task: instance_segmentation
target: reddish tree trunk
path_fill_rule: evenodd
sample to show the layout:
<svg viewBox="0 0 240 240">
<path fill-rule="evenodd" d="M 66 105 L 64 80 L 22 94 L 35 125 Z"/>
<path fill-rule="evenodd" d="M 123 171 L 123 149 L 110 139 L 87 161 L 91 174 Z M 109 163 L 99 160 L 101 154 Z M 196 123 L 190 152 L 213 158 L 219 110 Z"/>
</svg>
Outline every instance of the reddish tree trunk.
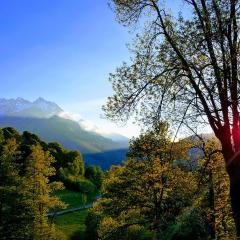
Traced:
<svg viewBox="0 0 240 240">
<path fill-rule="evenodd" d="M 238 156 L 237 160 L 234 160 L 234 163 L 227 166 L 228 173 L 230 178 L 230 187 L 231 205 L 234 219 L 236 227 L 237 235 L 237 239 L 240 239 L 240 157 Z"/>
<path fill-rule="evenodd" d="M 231 141 L 227 141 L 229 142 L 222 142 L 222 148 L 227 170 L 230 180 L 230 190 L 231 204 L 235 225 L 236 227 L 237 239 L 240 239 L 240 152 L 234 153 L 233 149 L 232 151 L 232 146 Z"/>
</svg>

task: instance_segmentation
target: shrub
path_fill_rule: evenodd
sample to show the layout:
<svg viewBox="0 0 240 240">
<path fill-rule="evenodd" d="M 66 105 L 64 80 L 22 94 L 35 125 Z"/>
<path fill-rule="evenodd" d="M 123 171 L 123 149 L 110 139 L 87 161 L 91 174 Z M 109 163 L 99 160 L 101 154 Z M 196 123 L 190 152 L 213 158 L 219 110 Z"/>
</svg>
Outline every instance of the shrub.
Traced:
<svg viewBox="0 0 240 240">
<path fill-rule="evenodd" d="M 70 190 L 78 191 L 82 193 L 93 193 L 96 189 L 95 185 L 90 181 L 86 179 L 81 176 L 76 176 L 68 174 L 66 174 L 64 170 L 61 168 L 59 171 L 59 175 L 61 180 L 64 184 L 67 189 L 72 189 Z"/>
</svg>

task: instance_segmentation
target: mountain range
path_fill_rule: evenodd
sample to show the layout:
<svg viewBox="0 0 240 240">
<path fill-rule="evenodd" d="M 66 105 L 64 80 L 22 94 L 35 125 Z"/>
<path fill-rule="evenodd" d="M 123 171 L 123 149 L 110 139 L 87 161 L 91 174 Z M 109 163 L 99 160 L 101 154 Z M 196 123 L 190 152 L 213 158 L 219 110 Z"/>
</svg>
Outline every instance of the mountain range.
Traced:
<svg viewBox="0 0 240 240">
<path fill-rule="evenodd" d="M 49 142 L 56 141 L 62 144 L 66 148 L 81 151 L 87 164 L 92 164 L 99 165 L 104 169 L 108 168 L 113 164 L 120 164 L 125 157 L 128 146 L 128 138 L 118 134 L 114 133 L 101 134 L 96 131 L 91 131 L 85 128 L 83 123 L 83 119 L 79 122 L 72 119 L 66 114 L 63 109 L 53 102 L 48 101 L 42 98 L 39 98 L 32 102 L 22 98 L 12 99 L 8 99 L 0 98 L 0 127 L 13 127 L 20 131 L 29 131 L 38 135 L 44 140 Z"/>
<path fill-rule="evenodd" d="M 52 116 L 57 115 L 63 111 L 58 105 L 52 102 L 46 100 L 40 97 L 34 101 L 32 102 L 29 101 L 19 97 L 20 98 L 14 99 L 8 99 L 0 98 L 0 116 L 4 116 L 25 117 L 44 118 L 48 118 Z"/>
</svg>

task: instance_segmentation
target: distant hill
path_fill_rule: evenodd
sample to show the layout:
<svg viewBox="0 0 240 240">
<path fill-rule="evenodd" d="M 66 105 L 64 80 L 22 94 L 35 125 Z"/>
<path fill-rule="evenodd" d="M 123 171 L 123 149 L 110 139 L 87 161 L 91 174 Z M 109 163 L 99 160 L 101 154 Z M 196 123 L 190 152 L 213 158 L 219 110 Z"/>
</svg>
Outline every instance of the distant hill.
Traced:
<svg viewBox="0 0 240 240">
<path fill-rule="evenodd" d="M 128 147 L 128 139 L 125 137 L 114 133 L 104 134 L 100 134 L 96 132 L 86 130 L 79 122 L 61 117 L 63 110 L 56 104 L 52 102 L 44 100 L 43 98 L 39 98 L 35 101 L 31 102 L 21 98 L 15 99 L 0 99 L 0 127 L 13 127 L 22 132 L 25 131 L 29 131 L 38 135 L 44 140 L 49 142 L 56 141 L 62 144 L 66 148 L 73 150 L 80 150 L 86 158 L 86 163 L 99 165 L 105 169 L 110 167 L 113 163 L 120 164 L 125 158 L 125 154 Z"/>
<path fill-rule="evenodd" d="M 200 134 L 198 136 L 194 135 L 192 135 L 184 139 L 189 139 L 194 141 L 199 140 L 200 140 L 199 137 L 203 139 L 202 140 L 206 141 L 212 139 L 212 138 L 216 138 L 214 134 L 215 133 L 204 133 Z"/>
<path fill-rule="evenodd" d="M 85 160 L 88 165 L 94 165 L 101 166 L 102 169 L 105 170 L 109 169 L 112 165 L 121 165 L 124 159 L 125 160 L 126 160 L 126 156 L 128 149 L 124 148 L 126 149 L 119 149 L 108 151 L 97 153 L 89 153 L 83 154 Z"/>
<path fill-rule="evenodd" d="M 112 141 L 112 140 L 101 136 L 92 132 L 89 132 L 82 129 L 78 123 L 70 120 L 61 118 L 57 116 L 54 116 L 50 118 L 40 118 L 20 117 L 16 117 L 0 116 L 0 127 L 5 127 L 9 126 L 13 127 L 22 132 L 26 130 L 41 136 L 44 140 L 49 142 L 56 141 L 60 143 L 65 147 L 69 149 L 77 149 L 84 153 L 94 153 L 111 150 L 124 148 L 120 143 Z"/>
<path fill-rule="evenodd" d="M 190 148 L 188 152 L 189 154 L 189 161 L 187 162 L 187 166 L 192 170 L 196 170 L 199 166 L 199 164 L 198 159 L 203 157 L 204 155 L 203 150 L 197 147 L 192 147 L 194 148 Z M 205 143 L 206 142 L 212 139 L 216 139 L 215 135 L 212 133 L 202 133 L 204 134 L 199 134 L 199 135 Z M 198 136 L 194 135 L 193 135 L 186 138 L 184 139 L 189 141 L 189 140 L 193 142 L 198 141 L 200 140 Z M 181 160 L 177 161 L 182 164 L 186 165 L 186 162 Z"/>
</svg>

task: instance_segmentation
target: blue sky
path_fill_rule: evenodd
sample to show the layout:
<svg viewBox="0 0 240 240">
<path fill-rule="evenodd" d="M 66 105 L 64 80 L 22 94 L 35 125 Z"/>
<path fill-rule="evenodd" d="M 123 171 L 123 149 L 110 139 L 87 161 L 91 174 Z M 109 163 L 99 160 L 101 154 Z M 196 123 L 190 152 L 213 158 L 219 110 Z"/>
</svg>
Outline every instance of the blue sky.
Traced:
<svg viewBox="0 0 240 240">
<path fill-rule="evenodd" d="M 48 100 L 54 101 L 67 111 L 80 114 L 84 118 L 103 126 L 122 133 L 129 136 L 137 134 L 138 128 L 130 124 L 121 129 L 105 120 L 100 119 L 101 107 L 107 97 L 113 93 L 107 75 L 123 62 L 129 60 L 129 54 L 125 44 L 130 42 L 133 36 L 129 34 L 127 29 L 118 24 L 115 20 L 114 14 L 107 5 L 107 0 L 95 0 L 91 1 L 71 0 L 13 0 L 0 2 L 0 69 L 1 97 L 10 98 L 22 97 L 32 101 L 40 96 Z M 176 11 L 178 0 L 174 0 L 170 2 Z"/>
</svg>

